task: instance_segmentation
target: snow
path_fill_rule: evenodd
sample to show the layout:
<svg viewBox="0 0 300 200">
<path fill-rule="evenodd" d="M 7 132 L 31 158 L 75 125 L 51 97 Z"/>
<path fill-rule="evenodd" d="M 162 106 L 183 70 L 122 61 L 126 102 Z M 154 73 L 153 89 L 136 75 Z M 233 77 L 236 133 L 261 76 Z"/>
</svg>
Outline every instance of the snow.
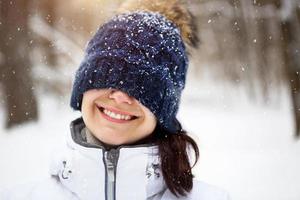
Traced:
<svg viewBox="0 0 300 200">
<path fill-rule="evenodd" d="M 196 178 L 218 186 L 228 191 L 232 199 L 241 200 L 300 200 L 300 195 L 300 142 L 294 139 L 291 105 L 287 90 L 282 90 L 279 100 L 264 105 L 259 102 L 255 104 L 249 101 L 242 92 L 228 86 L 209 82 L 197 83 L 192 81 L 187 83 L 183 96 L 178 116 L 184 127 L 197 139 L 200 149 L 200 161 L 194 170 Z M 37 180 L 47 176 L 49 158 L 52 151 L 64 142 L 64 133 L 69 132 L 69 122 L 78 117 L 81 113 L 72 111 L 69 105 L 68 99 L 59 101 L 51 96 L 39 95 L 40 111 L 40 122 L 20 126 L 9 131 L 4 129 L 4 114 L 0 111 L 0 156 L 2 160 L 0 167 L 0 187 L 10 187 L 16 184 Z"/>
<path fill-rule="evenodd" d="M 300 166 L 300 161 L 299 157 L 300 149 L 300 142 L 294 139 L 294 133 L 290 100 L 286 90 L 281 91 L 281 95 L 279 100 L 265 106 L 261 103 L 253 104 L 235 90 L 231 88 L 226 88 L 222 91 L 215 89 L 210 84 L 206 88 L 203 85 L 198 91 L 207 91 L 196 95 L 200 98 L 198 102 L 194 101 L 194 106 L 190 103 L 184 102 L 182 110 L 182 119 L 187 119 L 185 122 L 185 127 L 190 127 L 190 131 L 198 136 L 201 153 L 201 157 L 199 165 L 195 171 L 198 178 L 203 179 L 216 184 L 226 189 L 230 192 L 232 199 L 272 199 L 276 200 L 293 199 L 295 200 L 300 198 L 300 175 L 297 171 Z M 186 95 L 195 93 L 191 89 Z"/>
<path fill-rule="evenodd" d="M 69 121 L 79 116 L 78 114 L 73 113 L 66 103 L 59 103 L 52 97 L 44 96 L 39 99 L 40 114 L 40 119 L 38 123 L 29 123 L 25 125 L 21 125 L 8 131 L 4 129 L 4 117 L 3 112 L 1 112 L 0 119 L 2 123 L 0 129 L 0 156 L 2 160 L 0 167 L 0 187 L 10 187 L 19 184 L 37 180 L 48 175 L 48 164 L 51 153 L 58 146 L 63 145 L 64 139 L 64 132 L 68 131 L 69 127 Z"/>
</svg>

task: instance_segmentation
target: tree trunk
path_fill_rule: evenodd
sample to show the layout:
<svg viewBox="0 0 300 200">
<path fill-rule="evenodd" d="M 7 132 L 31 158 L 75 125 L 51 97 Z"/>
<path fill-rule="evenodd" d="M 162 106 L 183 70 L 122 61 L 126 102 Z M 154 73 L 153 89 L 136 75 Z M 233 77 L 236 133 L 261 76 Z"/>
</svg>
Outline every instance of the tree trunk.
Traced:
<svg viewBox="0 0 300 200">
<path fill-rule="evenodd" d="M 1 50 L 3 54 L 4 60 L 1 65 L 1 84 L 3 85 L 5 102 L 6 104 L 6 127 L 8 128 L 21 123 L 33 120 L 37 120 L 38 116 L 36 98 L 34 94 L 34 90 L 33 81 L 31 75 L 31 65 L 29 57 L 30 35 L 28 28 L 28 20 L 29 16 L 28 7 L 29 0 L 19 0 L 17 1 L 1 1 L 0 7 L 1 9 L 1 20 L 2 24 L 0 30 L 0 40 Z"/>
<path fill-rule="evenodd" d="M 299 137 L 300 135 L 300 67 L 299 54 L 299 50 L 297 52 L 297 45 L 300 49 L 300 45 L 297 41 L 295 37 L 300 37 L 296 35 L 295 35 L 292 24 L 290 21 L 288 21 L 283 23 L 282 24 L 283 44 L 285 48 L 284 55 L 285 62 L 286 68 L 287 81 L 291 95 L 293 110 L 295 125 L 296 136 Z"/>
</svg>

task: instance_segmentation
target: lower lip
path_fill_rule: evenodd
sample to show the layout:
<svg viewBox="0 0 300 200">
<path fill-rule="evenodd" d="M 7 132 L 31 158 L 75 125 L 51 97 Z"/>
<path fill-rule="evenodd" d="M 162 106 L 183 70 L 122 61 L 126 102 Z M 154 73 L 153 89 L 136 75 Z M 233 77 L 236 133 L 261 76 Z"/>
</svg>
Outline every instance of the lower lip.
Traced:
<svg viewBox="0 0 300 200">
<path fill-rule="evenodd" d="M 124 120 L 112 118 L 105 114 L 99 110 L 101 114 L 106 120 L 117 123 L 127 123 L 131 121 L 132 120 Z"/>
</svg>

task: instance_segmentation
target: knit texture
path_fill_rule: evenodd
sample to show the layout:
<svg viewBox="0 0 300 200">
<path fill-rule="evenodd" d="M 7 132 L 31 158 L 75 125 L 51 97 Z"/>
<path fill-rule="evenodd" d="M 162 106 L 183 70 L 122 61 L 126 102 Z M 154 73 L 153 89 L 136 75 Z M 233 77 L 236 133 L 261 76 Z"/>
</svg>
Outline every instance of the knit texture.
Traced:
<svg viewBox="0 0 300 200">
<path fill-rule="evenodd" d="M 80 65 L 75 77 L 71 99 L 71 107 L 77 110 L 81 110 L 83 93 L 88 90 L 98 88 L 106 89 L 111 88 L 120 90 L 135 98 L 153 112 L 161 126 L 170 132 L 175 133 L 181 128 L 179 123 L 176 118 L 182 90 L 184 89 L 188 62 L 186 50 L 178 28 L 170 21 L 158 13 L 141 11 L 118 15 L 100 27 L 92 38 L 88 43 L 86 48 L 84 58 Z"/>
</svg>

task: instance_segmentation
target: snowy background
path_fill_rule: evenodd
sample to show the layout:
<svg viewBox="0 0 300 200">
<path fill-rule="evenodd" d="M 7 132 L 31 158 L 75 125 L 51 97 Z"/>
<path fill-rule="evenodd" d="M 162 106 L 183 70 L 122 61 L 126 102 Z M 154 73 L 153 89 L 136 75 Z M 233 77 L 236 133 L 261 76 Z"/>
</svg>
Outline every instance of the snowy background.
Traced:
<svg viewBox="0 0 300 200">
<path fill-rule="evenodd" d="M 194 170 L 197 179 L 202 180 L 225 189 L 229 192 L 232 199 L 239 200 L 300 200 L 300 158 L 300 142 L 294 139 L 292 119 L 290 108 L 290 100 L 285 89 L 281 89 L 281 95 L 268 104 L 258 102 L 254 103 L 248 99 L 241 88 L 233 88 L 228 85 L 214 84 L 208 80 L 196 83 L 191 79 L 188 83 L 183 95 L 180 111 L 178 115 L 184 126 L 197 140 L 200 148 L 200 161 Z M 68 98 L 59 99 L 39 93 L 40 119 L 37 123 L 32 123 L 15 128 L 8 131 L 4 130 L 3 125 L 0 129 L 0 156 L 2 161 L 0 167 L 0 187 L 8 187 L 37 180 L 47 176 L 48 164 L 51 151 L 64 142 L 64 133 L 69 131 L 69 122 L 79 116 L 80 113 L 72 111 L 68 105 Z M 3 122 L 3 112 L 1 112 L 0 121 Z"/>
</svg>

